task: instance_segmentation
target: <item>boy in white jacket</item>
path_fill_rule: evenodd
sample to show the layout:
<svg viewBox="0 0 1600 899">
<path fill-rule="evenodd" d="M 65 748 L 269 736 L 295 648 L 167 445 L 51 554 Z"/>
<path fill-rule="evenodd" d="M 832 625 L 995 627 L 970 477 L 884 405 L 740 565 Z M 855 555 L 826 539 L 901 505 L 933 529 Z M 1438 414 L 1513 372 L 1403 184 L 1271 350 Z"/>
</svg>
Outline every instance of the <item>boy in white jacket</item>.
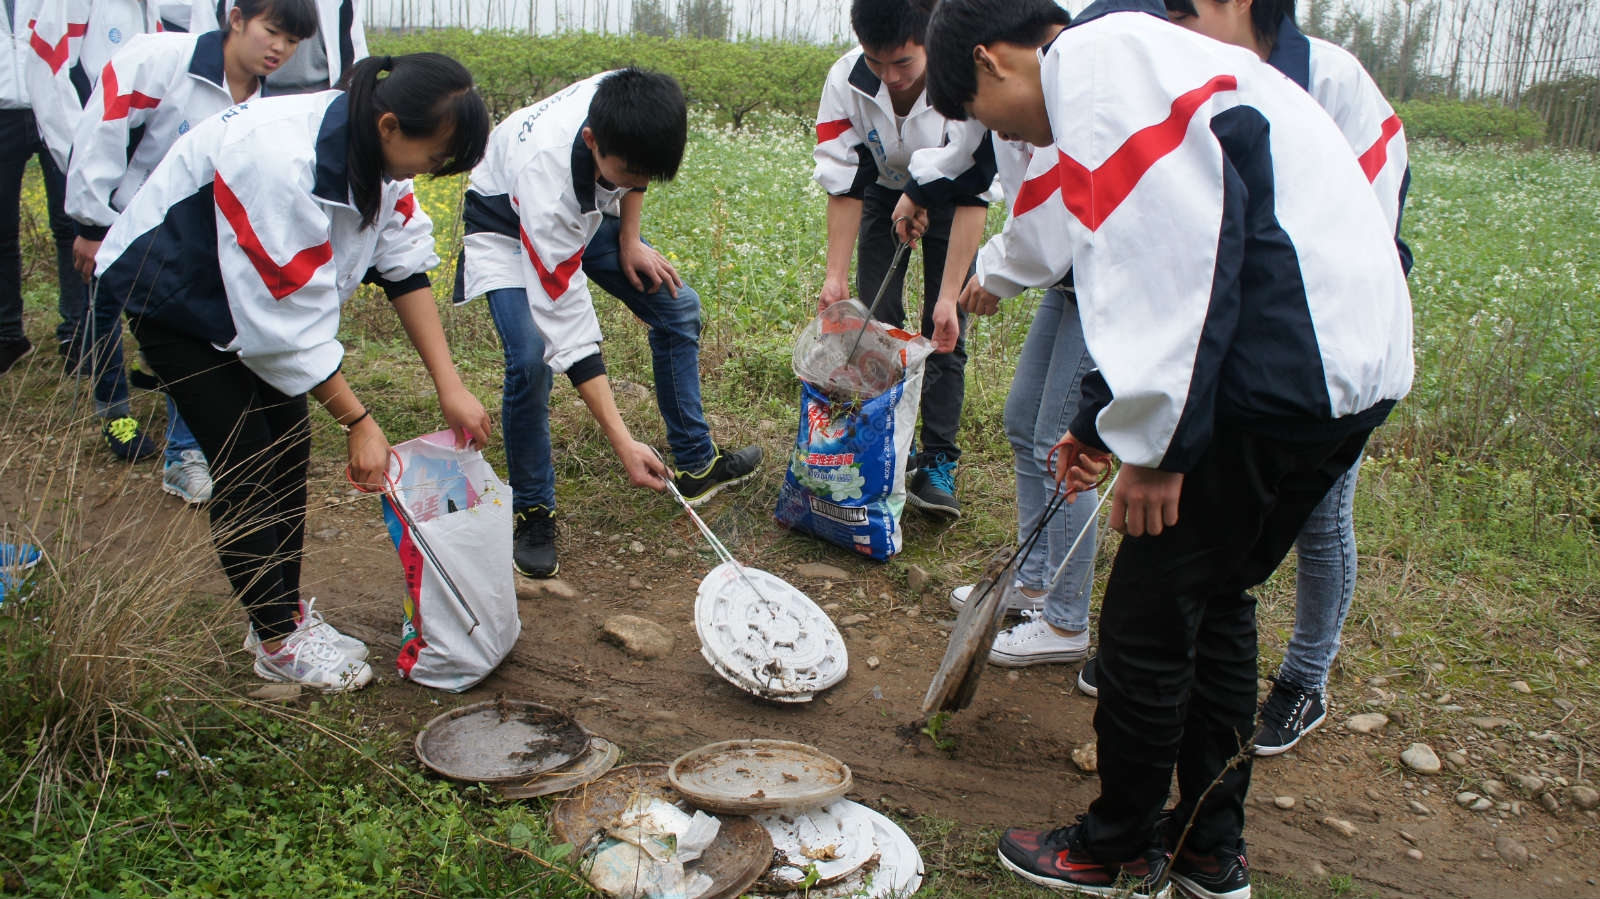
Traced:
<svg viewBox="0 0 1600 899">
<path fill-rule="evenodd" d="M 919 331 L 935 343 L 937 352 L 928 359 L 920 397 L 921 448 L 912 460 L 907 502 L 933 514 L 959 519 L 961 507 L 955 493 L 955 475 L 961 453 L 957 440 L 965 390 L 964 318 L 955 305 L 982 236 L 987 198 L 996 170 L 989 132 L 976 122 L 952 122 L 929 106 L 924 89 L 926 57 L 922 39 L 928 16 L 913 0 L 853 0 L 851 22 L 861 46 L 839 58 L 827 75 L 817 115 L 814 180 L 828 192 L 826 273 L 818 309 L 851 297 L 849 277 L 852 250 L 856 250 L 855 296 L 870 304 L 887 278 L 888 288 L 875 317 L 899 328 L 906 324 L 903 290 L 908 262 L 890 272 L 897 241 L 894 223 L 904 196 L 932 217 L 922 237 L 925 292 Z"/>
<path fill-rule="evenodd" d="M 473 171 L 463 204 L 464 246 L 458 301 L 485 294 L 505 351 L 506 368 L 502 417 L 516 520 L 514 565 L 525 577 L 554 577 L 558 570 L 554 528 L 555 492 L 548 414 L 552 372 L 566 374 L 597 419 L 634 485 L 659 488 L 666 473 L 650 449 L 632 438 L 615 407 L 600 350 L 602 337 L 589 285 L 591 279 L 620 300 L 649 327 L 657 400 L 678 474 L 675 485 L 693 506 L 752 476 L 762 456 L 759 446 L 723 453 L 713 441 L 701 407 L 699 369 L 700 302 L 667 260 L 640 238 L 640 212 L 649 183 L 675 177 L 687 139 L 686 105 L 676 81 L 661 73 L 627 69 L 595 75 L 515 113 L 495 128 L 484 161 Z"/>
<path fill-rule="evenodd" d="M 77 127 L 69 169 L 67 211 L 79 226 L 74 258 L 86 280 L 93 274 L 94 257 L 106 232 L 174 143 L 196 124 L 236 104 L 260 96 L 263 78 L 293 56 L 297 44 L 315 33 L 315 11 L 310 0 L 243 0 L 230 13 L 229 29 L 198 34 L 166 33 L 137 36 L 106 64 Z M 212 484 L 205 456 L 170 398 L 162 490 L 194 504 L 210 499 Z M 106 337 L 96 345 L 96 365 L 121 367 L 120 330 L 120 313 L 124 299 L 106 288 L 95 293 L 96 330 Z"/>
<path fill-rule="evenodd" d="M 929 24 L 930 97 L 945 115 L 975 117 L 1004 137 L 1022 138 L 1037 148 L 1007 225 L 1017 252 L 1006 256 L 1024 285 L 1050 284 L 1072 270 L 1088 349 L 1098 368 L 1084 379 L 1078 413 L 1061 439 L 1057 475 L 1070 491 L 1094 482 L 1112 452 L 1123 461 L 1111 505 L 1111 525 L 1124 534 L 1106 588 L 1100 624 L 1098 735 L 1101 793 L 1077 824 L 1048 829 L 1012 828 L 998 846 L 1002 865 L 1035 883 L 1093 893 L 1151 895 L 1170 876 L 1193 895 L 1246 899 L 1251 892 L 1242 834 L 1256 703 L 1255 587 L 1277 567 L 1310 513 L 1410 386 L 1413 372 L 1410 298 L 1382 209 L 1337 128 L 1309 96 L 1259 59 L 1176 27 L 1154 0 L 1100 0 L 1064 29 L 1050 0 L 943 0 Z M 1176 770 L 1180 798 L 1165 827 L 1156 827 Z"/>
<path fill-rule="evenodd" d="M 1181 26 L 1255 53 L 1304 89 L 1330 114 L 1357 158 L 1383 210 L 1404 269 L 1409 273 L 1413 260 L 1411 250 L 1398 234 L 1409 181 L 1408 152 L 1402 123 L 1374 81 L 1352 54 L 1337 45 L 1302 34 L 1293 21 L 1294 0 L 1165 0 L 1169 17 Z M 1352 516 L 1359 459 L 1341 477 L 1309 517 L 1296 542 L 1298 558 L 1295 626 L 1273 686 L 1261 708 L 1261 725 L 1254 740 L 1255 754 L 1270 757 L 1287 751 L 1326 719 L 1325 692 L 1328 674 L 1339 649 L 1341 630 L 1354 596 L 1358 557 Z"/>
</svg>

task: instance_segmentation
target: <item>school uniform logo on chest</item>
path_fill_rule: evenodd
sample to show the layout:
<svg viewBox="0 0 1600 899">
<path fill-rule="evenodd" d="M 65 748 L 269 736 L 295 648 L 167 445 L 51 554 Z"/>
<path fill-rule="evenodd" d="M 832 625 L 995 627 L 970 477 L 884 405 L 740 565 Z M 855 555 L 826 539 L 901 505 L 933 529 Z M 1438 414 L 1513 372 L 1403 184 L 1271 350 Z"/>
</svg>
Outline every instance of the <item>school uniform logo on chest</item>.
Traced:
<svg viewBox="0 0 1600 899">
<path fill-rule="evenodd" d="M 113 27 L 108 31 L 107 36 L 108 40 L 114 44 L 120 44 L 122 40 L 122 32 L 117 28 Z"/>
<path fill-rule="evenodd" d="M 186 134 L 190 129 L 190 124 L 188 120 L 183 120 L 178 126 L 177 131 L 180 136 Z"/>
</svg>

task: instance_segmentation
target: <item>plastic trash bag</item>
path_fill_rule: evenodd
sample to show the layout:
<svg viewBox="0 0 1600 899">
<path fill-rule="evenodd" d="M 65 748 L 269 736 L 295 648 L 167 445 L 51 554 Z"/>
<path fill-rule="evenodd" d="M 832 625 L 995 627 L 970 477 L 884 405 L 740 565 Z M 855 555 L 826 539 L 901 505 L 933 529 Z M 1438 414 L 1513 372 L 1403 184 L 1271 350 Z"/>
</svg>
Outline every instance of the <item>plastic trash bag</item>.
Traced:
<svg viewBox="0 0 1600 899">
<path fill-rule="evenodd" d="M 406 591 L 398 667 L 400 676 L 426 686 L 458 692 L 477 684 L 503 660 L 521 635 L 512 565 L 512 494 L 477 450 L 455 450 L 453 433 L 444 430 L 396 445 L 388 474 L 390 488 L 384 498 L 385 520 L 405 571 Z"/>
<path fill-rule="evenodd" d="M 924 364 L 934 347 L 927 339 L 874 321 L 864 324 L 866 309 L 857 301 L 847 301 L 830 307 L 803 331 L 794 351 L 794 365 L 803 382 L 797 435 L 775 513 L 779 523 L 883 561 L 900 552 L 904 536 L 899 526 L 905 503 L 905 474 L 919 409 Z M 849 352 L 859 335 L 860 349 Z"/>
</svg>

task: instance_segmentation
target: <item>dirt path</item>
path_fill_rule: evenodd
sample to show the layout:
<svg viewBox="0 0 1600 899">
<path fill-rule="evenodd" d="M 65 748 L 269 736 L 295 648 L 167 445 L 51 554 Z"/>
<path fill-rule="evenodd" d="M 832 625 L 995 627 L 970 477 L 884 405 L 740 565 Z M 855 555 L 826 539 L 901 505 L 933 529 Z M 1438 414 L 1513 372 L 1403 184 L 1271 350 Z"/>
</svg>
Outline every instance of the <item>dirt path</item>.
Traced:
<svg viewBox="0 0 1600 899">
<path fill-rule="evenodd" d="M 916 599 L 884 579 L 883 570 L 839 555 L 829 560 L 851 574 L 847 583 L 807 580 L 783 562 L 755 560 L 825 604 L 836 620 L 866 616 L 843 630 L 850 651 L 851 675 L 813 704 L 784 707 L 755 700 L 720 679 L 699 655 L 691 611 L 698 581 L 713 565 L 686 519 L 619 528 L 615 534 L 568 531 L 562 538 L 562 573 L 571 598 L 548 593 L 520 601 L 524 637 L 506 663 L 484 684 L 462 697 L 397 682 L 391 666 L 397 647 L 402 575 L 372 499 L 346 497 L 331 472 L 322 472 L 313 490 L 306 581 L 332 622 L 371 643 L 378 680 L 366 696 L 383 718 L 408 731 L 447 708 L 503 693 L 570 709 L 587 727 L 624 747 L 625 761 L 668 760 L 697 745 L 730 738 L 773 737 L 809 742 L 846 761 L 856 774 L 853 797 L 894 813 L 953 819 L 965 828 L 1070 821 L 1098 792 L 1097 780 L 1074 767 L 1070 750 L 1092 739 L 1093 701 L 1075 692 L 1073 665 L 986 673 L 973 707 L 953 717 L 942 730 L 954 749 L 939 751 L 921 729 L 920 701 L 943 651 L 951 618 L 940 582 Z M 1351 734 L 1338 725 L 1356 709 L 1341 701 L 1356 685 L 1338 685 L 1328 724 L 1293 753 L 1256 764 L 1247 833 L 1256 870 L 1327 883 L 1330 876 L 1350 875 L 1358 892 L 1386 895 L 1531 896 L 1600 896 L 1600 829 L 1593 814 L 1566 807 L 1553 815 L 1528 796 L 1517 797 L 1516 813 L 1470 812 L 1455 804 L 1455 793 L 1494 774 L 1466 771 L 1425 778 L 1403 773 L 1396 760 L 1415 735 L 1393 723 L 1382 737 Z M 87 541 L 116 522 L 138 521 L 142 532 L 205 540 L 204 516 L 161 494 L 155 466 L 120 469 L 106 467 L 87 497 L 98 521 L 83 524 Z M 654 619 L 676 634 L 676 649 L 665 659 L 638 661 L 598 638 L 605 619 L 622 612 Z M 1496 852 L 1496 838 L 1507 835 L 1531 852 L 1528 863 L 1513 869 Z M 139 553 L 124 524 L 105 551 Z M 204 580 L 201 591 L 225 596 L 220 573 Z M 14 488 L 0 488 L 7 508 L 23 501 Z M 1352 823 L 1354 835 L 1340 834 L 1325 817 Z M 1278 808 L 1275 797 L 1295 797 L 1293 809 Z M 1418 815 L 1407 803 L 1423 802 L 1432 812 Z"/>
</svg>

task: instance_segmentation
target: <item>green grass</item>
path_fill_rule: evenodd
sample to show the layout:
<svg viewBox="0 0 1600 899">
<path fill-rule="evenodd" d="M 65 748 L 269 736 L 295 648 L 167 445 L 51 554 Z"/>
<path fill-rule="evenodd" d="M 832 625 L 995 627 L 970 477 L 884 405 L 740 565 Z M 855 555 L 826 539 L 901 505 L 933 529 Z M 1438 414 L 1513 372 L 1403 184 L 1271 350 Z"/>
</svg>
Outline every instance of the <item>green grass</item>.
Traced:
<svg viewBox="0 0 1600 899">
<path fill-rule="evenodd" d="M 1331 689 L 1357 703 L 1367 677 L 1388 677 L 1399 709 L 1419 712 L 1445 691 L 1480 707 L 1510 707 L 1509 679 L 1523 678 L 1537 691 L 1516 708 L 1542 709 L 1556 694 L 1592 710 L 1600 698 L 1600 417 L 1600 164 L 1592 156 L 1415 146 L 1405 233 L 1414 247 L 1418 385 L 1370 447 L 1357 503 L 1362 582 Z M 120 738 L 51 768 L 37 764 L 42 711 L 8 702 L 0 726 L 0 892 L 152 894 L 170 892 L 346 895 L 364 893 L 579 895 L 536 805 L 505 804 L 419 775 L 359 696 L 292 715 L 239 702 L 220 688 L 165 695 L 155 676 L 145 689 L 116 705 Z M 690 151 L 678 181 L 650 189 L 644 233 L 673 258 L 704 300 L 705 403 L 719 440 L 780 446 L 792 437 L 798 389 L 788 364 L 791 338 L 812 313 L 823 270 L 823 194 L 809 181 L 811 136 L 804 121 L 756 116 L 737 136 L 697 115 Z M 953 580 L 1014 534 L 1010 458 L 1002 424 L 1005 394 L 1035 298 L 1024 296 L 972 328 L 961 485 L 969 514 L 952 528 L 910 519 L 906 553 L 883 568 L 896 581 L 914 564 Z M 365 293 L 346 308 L 347 375 L 395 440 L 440 426 L 428 383 L 385 301 Z M 575 531 L 668 527 L 671 506 L 616 502 L 626 489 L 620 470 L 571 390 L 558 384 L 552 405 L 561 503 Z M 1026 894 L 993 864 L 994 832 L 963 830 L 946 819 L 908 821 L 928 861 L 927 895 Z M 793 535 L 772 540 L 767 523 L 778 486 L 774 475 L 715 508 L 713 525 L 746 560 L 836 558 L 839 551 Z M 490 410 L 499 408 L 500 349 L 484 303 L 442 311 L 459 369 Z M 54 323 L 54 287 L 36 173 L 29 174 L 24 230 L 28 319 L 36 336 Z M 652 383 L 645 331 L 617 301 L 599 295 L 608 369 L 619 385 Z M 1292 624 L 1292 560 L 1260 593 L 1264 674 L 1273 670 Z M 0 617 L 0 688 L 26 680 L 41 655 L 36 624 L 9 612 Z M 420 184 L 446 262 L 434 280 L 445 294 L 458 241 L 459 180 Z M 1321 884 L 1259 876 L 1260 896 L 1349 895 L 1364 888 L 1340 871 Z M 620 404 L 637 437 L 664 446 L 661 424 L 647 393 L 620 387 Z M 60 392 L 25 395 L 6 389 L 10 420 L 65 401 Z M 319 411 L 318 464 L 338 471 L 342 446 Z M 1554 748 L 1567 752 L 1592 734 L 1578 717 Z M 332 475 L 313 484 L 313 498 L 344 492 Z M 1441 731 L 1454 725 L 1449 715 L 1412 716 Z M 533 852 L 556 871 L 486 840 Z M 358 751 L 336 735 L 361 733 Z"/>
</svg>

